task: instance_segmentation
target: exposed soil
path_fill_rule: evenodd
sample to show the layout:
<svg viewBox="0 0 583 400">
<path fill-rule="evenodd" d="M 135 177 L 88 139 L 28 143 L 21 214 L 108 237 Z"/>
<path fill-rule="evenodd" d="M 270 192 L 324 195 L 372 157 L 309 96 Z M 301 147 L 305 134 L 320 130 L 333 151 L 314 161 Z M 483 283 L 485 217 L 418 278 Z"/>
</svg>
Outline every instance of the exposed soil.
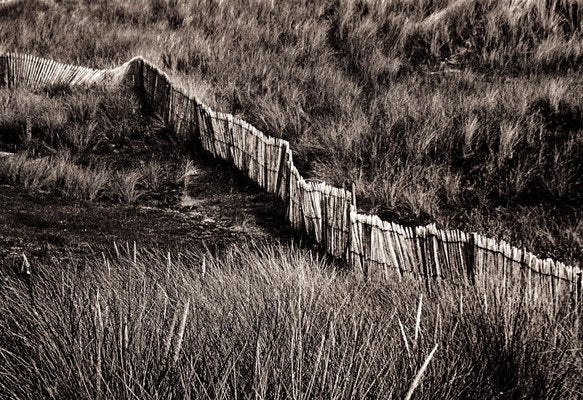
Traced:
<svg viewBox="0 0 583 400">
<path fill-rule="evenodd" d="M 22 264 L 23 253 L 32 262 L 41 258 L 55 258 L 78 257 L 115 251 L 114 243 L 121 248 L 150 248 L 179 252 L 187 248 L 218 252 L 235 243 L 250 241 L 311 242 L 291 230 L 285 220 L 285 205 L 276 197 L 265 193 L 251 181 L 230 166 L 194 150 L 187 154 L 185 149 L 196 148 L 194 144 L 178 143 L 171 130 L 160 120 L 145 113 L 134 99 L 122 97 L 119 104 L 110 101 L 107 93 L 99 93 L 97 104 L 87 101 L 82 92 L 63 105 L 70 121 L 62 127 L 73 131 L 74 135 L 85 135 L 97 126 L 105 127 L 103 138 L 83 148 L 79 148 L 44 131 L 44 125 L 32 125 L 31 135 L 24 135 L 15 116 L 0 127 L 0 150 L 26 151 L 29 157 L 42 157 L 54 155 L 65 147 L 71 152 L 71 161 L 80 165 L 106 167 L 113 175 L 147 171 L 152 165 L 156 166 L 157 186 L 145 179 L 140 184 L 141 196 L 132 204 L 123 203 L 118 193 L 109 188 L 99 194 L 99 200 L 92 202 L 69 199 L 56 192 L 31 191 L 11 184 L 0 176 L 0 266 Z"/>
<path fill-rule="evenodd" d="M 159 193 L 145 195 L 134 205 L 122 205 L 107 201 L 95 202 L 81 202 L 67 199 L 51 193 L 32 193 L 20 188 L 4 184 L 0 185 L 0 264 L 13 264 L 21 261 L 24 252 L 30 260 L 51 257 L 76 257 L 93 253 L 112 252 L 115 245 L 132 248 L 134 240 L 138 248 L 155 248 L 178 252 L 185 248 L 206 249 L 215 252 L 242 241 L 302 241 L 301 237 L 290 230 L 284 220 L 285 206 L 276 198 L 263 192 L 237 172 L 200 154 L 194 154 L 194 172 L 186 177 L 183 184 L 178 184 L 175 179 L 166 181 Z M 179 168 L 179 161 L 164 163 L 167 175 L 171 177 Z"/>
</svg>

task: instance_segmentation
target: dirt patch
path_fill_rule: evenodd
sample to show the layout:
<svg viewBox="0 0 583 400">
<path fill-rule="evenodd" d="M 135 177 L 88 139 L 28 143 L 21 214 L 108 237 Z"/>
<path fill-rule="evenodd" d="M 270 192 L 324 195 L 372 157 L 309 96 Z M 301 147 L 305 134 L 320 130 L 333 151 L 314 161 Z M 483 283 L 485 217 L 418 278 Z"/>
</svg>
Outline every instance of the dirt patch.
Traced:
<svg viewBox="0 0 583 400">
<path fill-rule="evenodd" d="M 289 229 L 285 219 L 285 205 L 274 196 L 265 193 L 235 169 L 200 152 L 185 150 L 196 146 L 183 144 L 159 118 L 147 116 L 136 97 L 118 92 L 99 92 L 78 90 L 57 98 L 27 91 L 6 92 L 3 98 L 12 105 L 12 114 L 0 117 L 0 137 L 13 140 L 7 145 L 32 159 L 53 157 L 65 150 L 67 165 L 88 169 L 96 167 L 106 171 L 107 185 L 95 193 L 96 202 L 79 201 L 74 190 L 65 190 L 59 185 L 37 185 L 35 190 L 23 189 L 18 181 L 0 175 L 0 264 L 7 260 L 11 263 L 21 260 L 23 252 L 30 258 L 75 257 L 96 253 L 114 251 L 114 243 L 122 247 L 155 248 L 178 252 L 185 248 L 218 251 L 240 241 L 305 241 Z M 28 109 L 17 106 L 34 100 L 43 117 L 28 121 Z M 30 126 L 31 136 L 23 141 L 20 128 Z M 124 185 L 124 178 L 137 177 L 134 184 Z M 130 189 L 132 196 L 124 196 Z M 20 135 L 7 135 L 13 131 Z"/>
<path fill-rule="evenodd" d="M 191 172 L 184 180 L 184 184 L 166 182 L 163 186 L 163 192 L 142 197 L 135 205 L 122 205 L 111 202 L 78 202 L 48 193 L 32 193 L 20 188 L 4 184 L 0 186 L 0 206 L 3 211 L 0 215 L 0 262 L 13 262 L 24 253 L 31 259 L 58 257 L 74 257 L 96 253 L 113 251 L 115 242 L 118 246 L 133 247 L 134 241 L 139 248 L 158 248 L 180 253 L 181 249 L 208 249 L 215 252 L 242 241 L 262 241 L 305 242 L 303 238 L 292 231 L 285 222 L 285 207 L 278 199 L 263 192 L 237 172 L 200 154 L 195 154 Z M 177 161 L 166 163 L 166 170 L 178 170 L 180 166 Z"/>
</svg>

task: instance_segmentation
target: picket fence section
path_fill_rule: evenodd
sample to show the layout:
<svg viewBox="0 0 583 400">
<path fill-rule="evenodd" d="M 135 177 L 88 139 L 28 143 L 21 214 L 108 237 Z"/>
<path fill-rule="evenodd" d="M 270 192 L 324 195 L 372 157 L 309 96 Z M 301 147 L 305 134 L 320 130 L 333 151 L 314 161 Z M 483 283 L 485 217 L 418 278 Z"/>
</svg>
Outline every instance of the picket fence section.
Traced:
<svg viewBox="0 0 583 400">
<path fill-rule="evenodd" d="M 369 279 L 399 279 L 404 276 L 418 276 L 430 288 L 434 279 L 444 279 L 461 284 L 486 284 L 503 291 L 519 285 L 528 301 L 546 298 L 558 299 L 565 293 L 580 302 L 583 285 L 581 268 L 550 259 L 541 259 L 524 249 L 474 233 L 470 234 L 457 230 L 438 229 L 434 224 L 409 228 L 396 223 L 381 220 L 378 216 L 358 213 L 354 194 L 343 188 L 333 187 L 324 182 L 303 178 L 294 163 L 289 141 L 266 135 L 248 123 L 232 115 L 213 110 L 177 87 L 165 73 L 144 59 L 137 57 L 116 68 L 101 70 L 69 65 L 32 56 L 10 53 L 0 56 L 0 86 L 14 87 L 23 86 L 35 88 L 50 85 L 86 86 L 99 85 L 126 85 L 137 91 L 150 109 L 172 127 L 178 137 L 186 141 L 194 141 L 215 157 L 229 162 L 267 192 L 276 195 L 287 204 L 287 220 L 294 228 L 305 232 L 331 254 L 343 259 Z"/>
</svg>

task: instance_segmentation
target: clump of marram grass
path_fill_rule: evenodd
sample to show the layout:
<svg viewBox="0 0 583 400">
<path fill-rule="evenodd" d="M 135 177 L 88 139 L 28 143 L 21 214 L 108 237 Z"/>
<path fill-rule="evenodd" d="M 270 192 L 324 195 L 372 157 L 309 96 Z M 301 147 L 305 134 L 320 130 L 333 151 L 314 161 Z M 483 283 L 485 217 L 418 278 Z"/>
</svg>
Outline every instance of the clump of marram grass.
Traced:
<svg viewBox="0 0 583 400">
<path fill-rule="evenodd" d="M 140 187 L 142 179 L 142 173 L 137 170 L 128 170 L 124 171 L 115 171 L 112 175 L 109 187 L 112 196 L 122 203 L 134 203 L 145 193 Z"/>
<path fill-rule="evenodd" d="M 175 253 L 117 248 L 118 255 L 104 255 L 94 259 L 50 262 L 32 265 L 32 293 L 26 283 L 5 270 L 0 291 L 0 396 L 7 398 L 201 398 L 348 398 L 411 397 L 418 399 L 451 398 L 576 398 L 581 396 L 580 378 L 583 370 L 582 332 L 576 322 L 577 313 L 568 302 L 556 308 L 525 303 L 519 290 L 505 296 L 475 287 L 453 287 L 444 282 L 435 286 L 433 294 L 423 294 L 423 284 L 417 280 L 365 282 L 355 273 L 335 271 L 328 261 L 309 252 L 292 247 L 258 245 L 232 248 L 221 256 L 187 252 Z"/>
<path fill-rule="evenodd" d="M 70 153 L 64 152 L 49 157 L 37 158 L 31 158 L 27 153 L 18 153 L 9 157 L 0 158 L 0 177 L 14 184 L 20 185 L 27 189 L 37 191 L 49 191 L 58 193 L 73 199 L 94 201 L 103 193 L 108 183 L 110 174 L 108 170 L 100 167 L 83 167 L 75 164 L 72 159 Z"/>
<path fill-rule="evenodd" d="M 186 184 L 189 178 L 198 175 L 200 172 L 200 168 L 191 158 L 186 158 L 181 161 L 181 165 L 177 172 L 176 181 L 181 184 Z"/>
<path fill-rule="evenodd" d="M 150 161 L 141 166 L 140 171 L 144 184 L 147 188 L 153 191 L 158 191 L 161 187 L 162 181 L 163 167 L 159 162 L 155 161 Z"/>
</svg>

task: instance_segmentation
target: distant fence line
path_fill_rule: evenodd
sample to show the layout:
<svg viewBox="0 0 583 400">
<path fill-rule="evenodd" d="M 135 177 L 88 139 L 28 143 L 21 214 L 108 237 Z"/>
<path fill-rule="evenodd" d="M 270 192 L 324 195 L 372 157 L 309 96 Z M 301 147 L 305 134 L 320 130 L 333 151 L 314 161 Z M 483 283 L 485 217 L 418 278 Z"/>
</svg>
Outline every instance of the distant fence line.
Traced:
<svg viewBox="0 0 583 400">
<path fill-rule="evenodd" d="M 443 278 L 457 283 L 490 285 L 505 291 L 520 284 L 527 299 L 556 298 L 568 292 L 579 302 L 583 291 L 583 277 L 581 268 L 550 259 L 541 259 L 524 249 L 474 233 L 469 234 L 456 229 L 448 230 L 440 229 L 433 225 L 410 227 L 381 220 L 378 216 L 358 213 L 352 191 L 303 178 L 294 164 L 292 152 L 288 141 L 266 135 L 248 123 L 231 115 L 215 111 L 173 85 L 169 77 L 157 67 L 140 57 L 136 57 L 117 68 L 100 70 L 65 64 L 28 55 L 10 53 L 0 56 L 0 86 L 15 87 L 19 86 L 36 87 L 51 85 L 83 86 L 128 84 L 141 94 L 146 104 L 171 127 L 181 139 L 196 139 L 204 149 L 215 157 L 229 162 L 268 192 L 277 195 L 287 205 L 287 219 L 295 229 L 304 231 L 332 255 L 346 260 L 349 264 L 369 278 L 396 279 L 406 275 L 420 276 L 430 288 L 433 278 Z"/>
</svg>

